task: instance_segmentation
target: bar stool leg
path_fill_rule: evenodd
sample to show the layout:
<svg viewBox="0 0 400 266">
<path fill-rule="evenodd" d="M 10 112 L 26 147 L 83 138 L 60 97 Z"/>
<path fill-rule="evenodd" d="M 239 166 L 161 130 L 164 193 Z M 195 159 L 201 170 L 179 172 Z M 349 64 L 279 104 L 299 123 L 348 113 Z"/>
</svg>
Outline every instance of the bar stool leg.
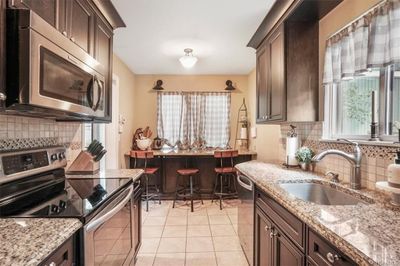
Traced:
<svg viewBox="0 0 400 266">
<path fill-rule="evenodd" d="M 212 200 L 212 204 L 213 202 L 216 197 L 217 190 L 218 180 L 218 172 L 215 177 L 214 192 Z"/>
<path fill-rule="evenodd" d="M 190 178 L 190 190 L 191 206 L 191 212 L 195 211 L 194 210 L 193 205 L 193 177 L 192 175 L 188 178 Z"/>
<path fill-rule="evenodd" d="M 220 210 L 222 210 L 222 200 L 223 184 L 223 174 L 220 174 L 220 193 L 219 197 L 220 203 Z"/>
<path fill-rule="evenodd" d="M 176 184 L 175 193 L 175 197 L 173 201 L 173 205 L 172 208 L 175 208 L 175 203 L 178 196 L 178 190 L 179 178 L 179 174 L 177 175 Z"/>
<path fill-rule="evenodd" d="M 149 204 L 149 199 L 148 184 L 148 176 L 146 173 L 145 178 L 145 183 L 146 197 L 145 196 L 146 200 L 146 212 L 148 212 Z"/>
</svg>

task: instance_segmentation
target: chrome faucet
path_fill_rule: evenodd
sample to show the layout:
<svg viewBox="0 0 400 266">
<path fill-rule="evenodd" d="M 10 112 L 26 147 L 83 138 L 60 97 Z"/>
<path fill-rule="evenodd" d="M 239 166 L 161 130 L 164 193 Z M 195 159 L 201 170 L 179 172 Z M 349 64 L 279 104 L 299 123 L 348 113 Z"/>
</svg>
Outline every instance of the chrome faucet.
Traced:
<svg viewBox="0 0 400 266">
<path fill-rule="evenodd" d="M 330 155 L 338 155 L 344 158 L 351 163 L 352 167 L 351 169 L 350 180 L 350 185 L 352 189 L 361 189 L 361 168 L 362 152 L 360 147 L 358 143 L 357 142 L 353 142 L 346 139 L 338 139 L 338 141 L 344 141 L 351 144 L 355 145 L 353 153 L 347 153 L 343 151 L 334 149 L 329 149 L 321 152 L 313 157 L 312 160 L 314 162 L 318 162 L 322 160 L 325 156 Z"/>
</svg>

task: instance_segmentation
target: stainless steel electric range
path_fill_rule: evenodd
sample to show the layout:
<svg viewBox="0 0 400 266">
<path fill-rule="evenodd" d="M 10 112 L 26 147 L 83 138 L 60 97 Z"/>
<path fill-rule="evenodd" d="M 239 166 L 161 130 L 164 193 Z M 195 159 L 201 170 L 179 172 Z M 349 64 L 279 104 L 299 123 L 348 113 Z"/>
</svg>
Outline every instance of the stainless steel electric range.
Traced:
<svg viewBox="0 0 400 266">
<path fill-rule="evenodd" d="M 66 179 L 64 167 L 67 163 L 64 147 L 53 147 L 40 149 L 0 153 L 0 217 L 78 218 L 84 225 L 78 236 L 78 265 L 94 265 L 107 257 L 110 262 L 122 265 L 128 263 L 134 255 L 137 236 L 135 232 L 134 215 L 138 215 L 137 206 L 134 202 L 140 192 L 140 182 L 133 182 L 131 178 L 82 178 Z"/>
</svg>

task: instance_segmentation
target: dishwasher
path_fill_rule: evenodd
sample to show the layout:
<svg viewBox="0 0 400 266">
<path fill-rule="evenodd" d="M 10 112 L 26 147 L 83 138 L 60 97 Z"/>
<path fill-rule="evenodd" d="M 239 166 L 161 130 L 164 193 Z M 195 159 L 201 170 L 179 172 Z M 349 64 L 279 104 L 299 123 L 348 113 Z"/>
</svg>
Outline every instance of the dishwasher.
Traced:
<svg viewBox="0 0 400 266">
<path fill-rule="evenodd" d="M 253 247 L 254 235 L 254 183 L 247 177 L 239 172 L 238 172 L 237 176 L 238 190 L 238 195 L 240 204 L 238 206 L 238 234 L 241 245 L 244 252 L 247 260 L 250 266 L 254 265 L 253 264 L 253 255 L 254 251 Z"/>
</svg>

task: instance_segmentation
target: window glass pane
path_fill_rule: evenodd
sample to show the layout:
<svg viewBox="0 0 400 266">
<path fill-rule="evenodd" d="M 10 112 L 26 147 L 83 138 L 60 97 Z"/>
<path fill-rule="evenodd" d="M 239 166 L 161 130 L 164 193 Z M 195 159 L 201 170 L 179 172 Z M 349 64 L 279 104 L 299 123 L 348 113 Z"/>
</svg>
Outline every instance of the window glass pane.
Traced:
<svg viewBox="0 0 400 266">
<path fill-rule="evenodd" d="M 370 131 L 372 98 L 371 99 L 372 90 L 376 91 L 378 96 L 379 86 L 379 77 L 380 73 L 379 70 L 375 70 L 364 74 L 366 75 L 355 77 L 354 79 L 341 81 L 338 87 L 337 108 L 337 124 L 336 128 L 337 130 L 336 134 L 348 136 L 351 135 L 368 135 Z M 379 102 L 378 97 L 377 100 Z"/>
<path fill-rule="evenodd" d="M 205 141 L 207 147 L 225 147 L 228 145 L 229 137 L 230 117 L 230 102 L 229 95 L 207 95 L 206 99 L 205 118 Z"/>
<path fill-rule="evenodd" d="M 391 106 L 392 119 L 388 122 L 393 122 L 389 124 L 392 124 L 397 121 L 399 124 L 400 122 L 400 64 L 398 64 L 394 66 L 393 65 L 392 83 L 392 95 L 389 94 L 389 98 L 391 95 L 391 100 L 387 101 L 392 103 L 390 107 L 389 105 L 389 109 Z M 396 128 L 392 128 L 392 131 L 389 131 L 389 134 L 398 135 L 399 130 Z"/>
<path fill-rule="evenodd" d="M 162 123 L 158 129 L 159 130 L 158 135 L 167 140 L 169 144 L 173 146 L 180 140 L 182 127 L 181 124 L 182 120 L 182 105 L 183 97 L 179 94 L 171 95 L 165 94 L 167 95 L 162 95 L 161 104 L 161 111 L 159 115 L 163 116 L 159 120 L 161 119 Z"/>
</svg>

